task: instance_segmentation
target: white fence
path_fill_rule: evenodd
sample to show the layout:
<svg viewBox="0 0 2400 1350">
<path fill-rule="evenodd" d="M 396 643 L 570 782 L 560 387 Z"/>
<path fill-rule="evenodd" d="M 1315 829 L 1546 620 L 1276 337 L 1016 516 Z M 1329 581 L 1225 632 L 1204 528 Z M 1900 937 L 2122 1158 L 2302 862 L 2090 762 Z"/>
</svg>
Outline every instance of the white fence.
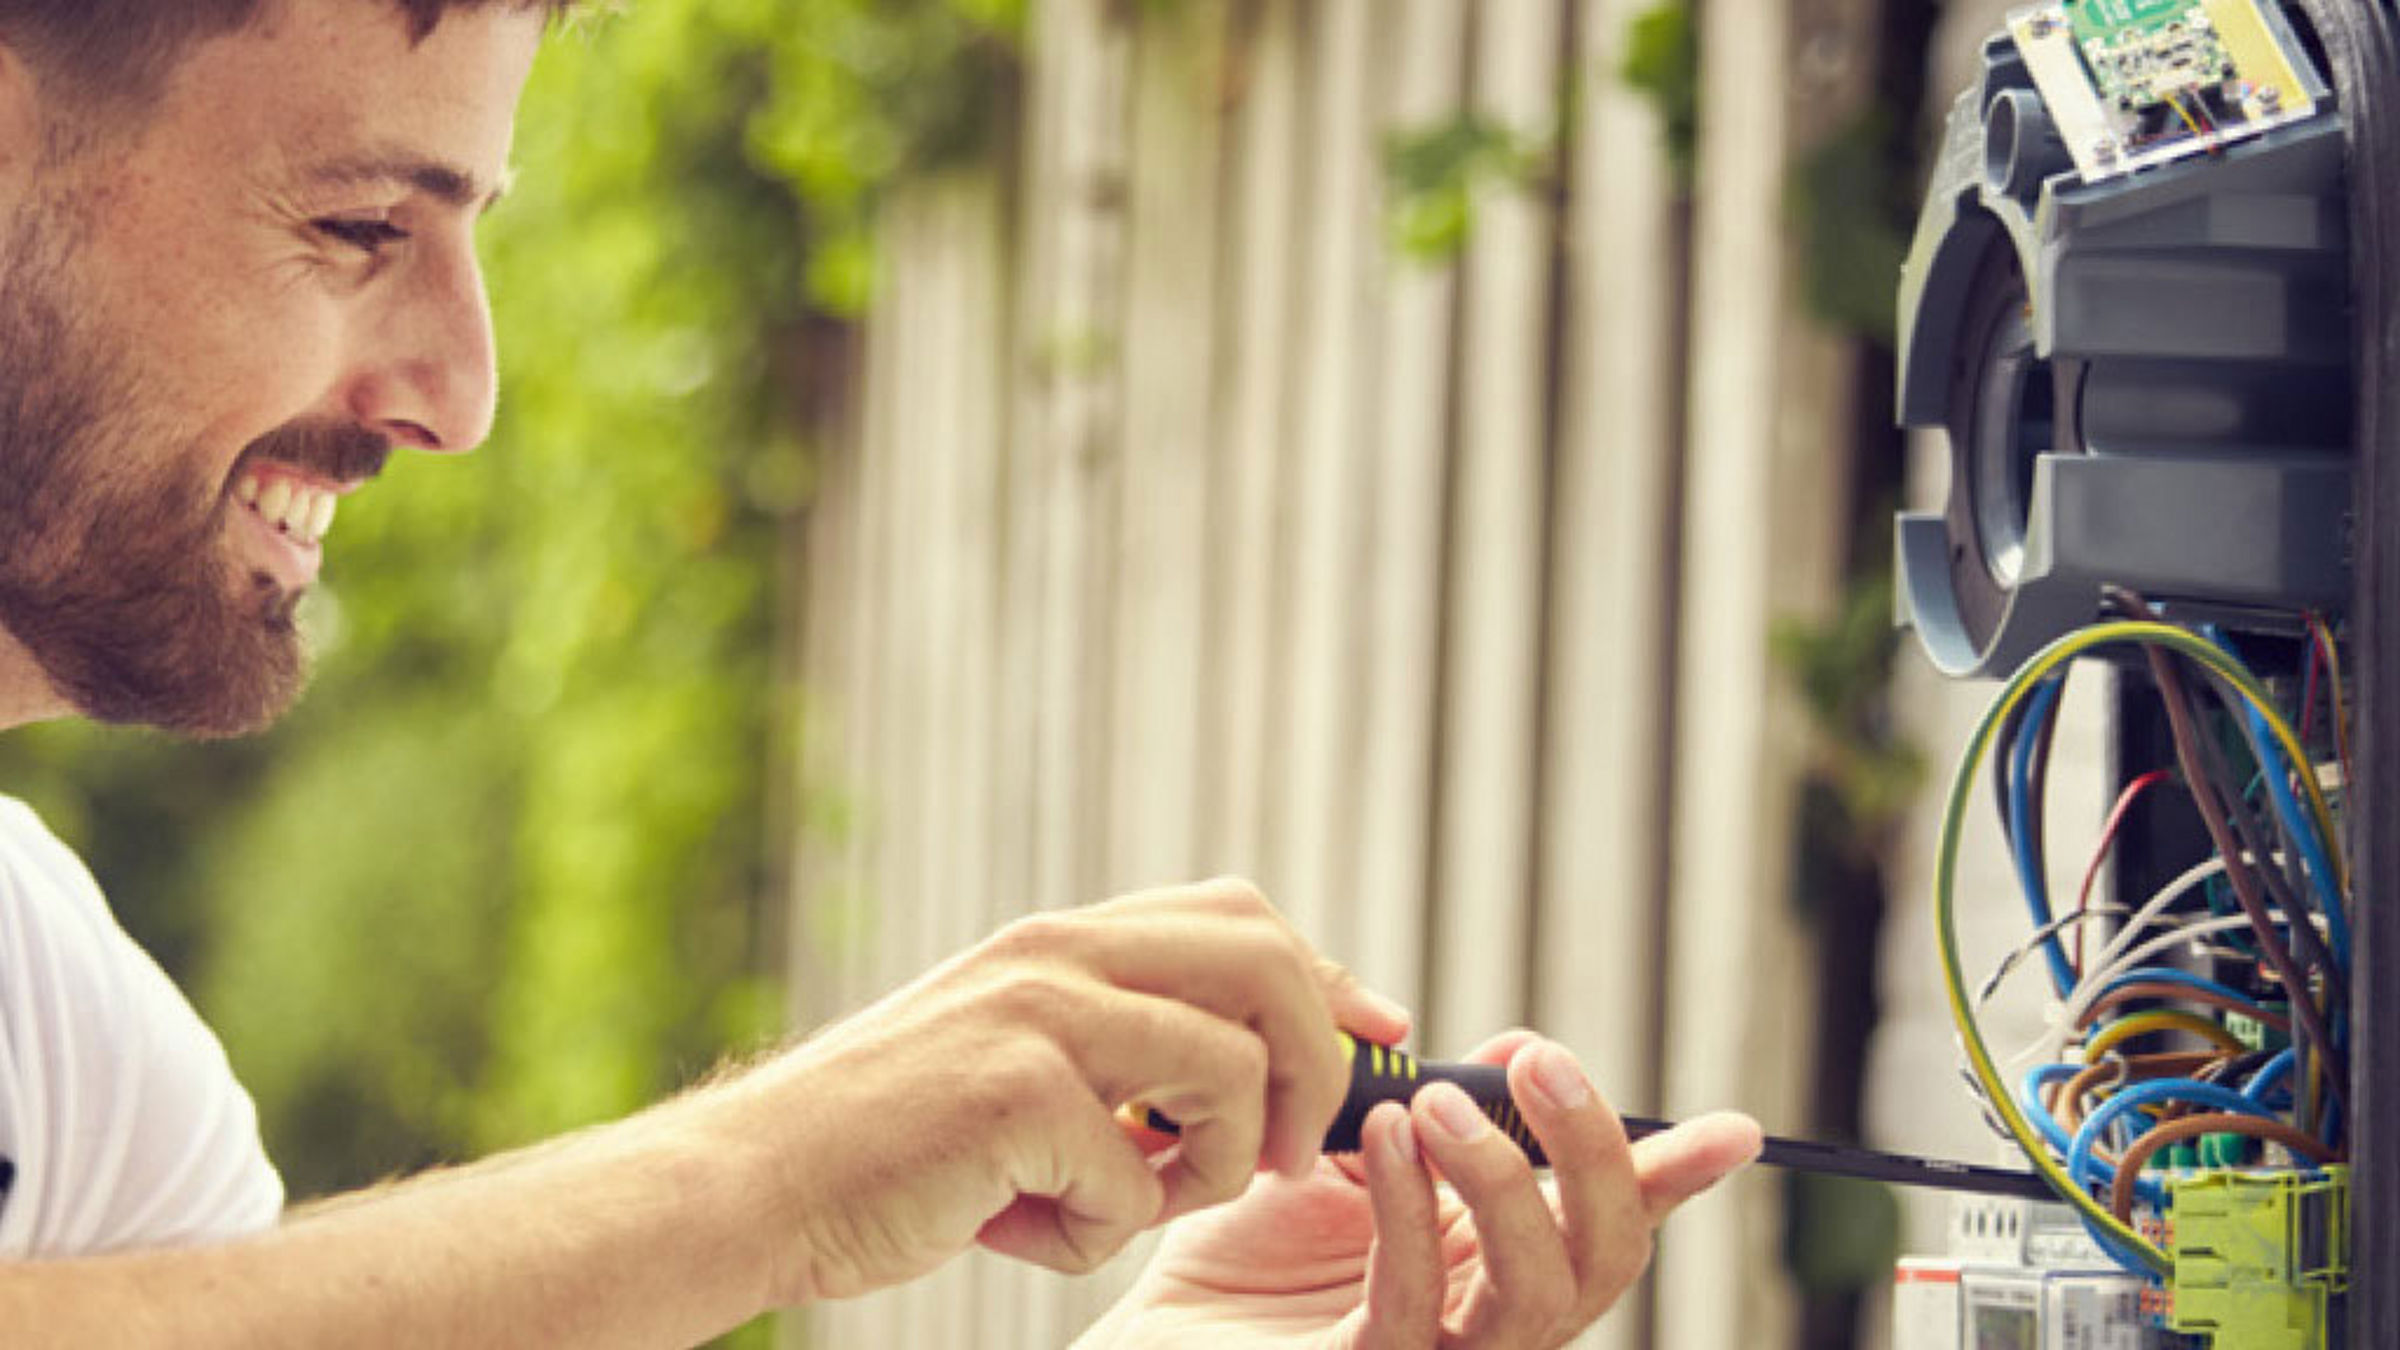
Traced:
<svg viewBox="0 0 2400 1350">
<path fill-rule="evenodd" d="M 1850 381 L 1843 349 L 1795 316 L 1783 208 L 1789 160 L 1854 110 L 1874 4 L 1754 0 L 1703 5 L 1707 100 L 1691 212 L 1681 211 L 1654 111 L 1618 80 L 1628 25 L 1649 0 L 1186 0 L 1173 6 L 1040 0 L 1033 9 L 1026 119 L 1013 165 L 920 186 L 892 205 L 855 426 L 827 463 L 806 538 L 804 782 L 815 801 L 796 899 L 794 983 L 804 1019 L 838 1016 L 1018 913 L 1216 872 L 1256 878 L 1322 948 L 1422 1011 L 1422 1048 L 1454 1054 L 1492 1030 L 1527 1022 L 1575 1047 L 1622 1108 L 1671 1115 L 1727 1104 L 1789 1121 L 1802 1085 L 1810 956 L 1784 902 L 1799 724 L 1766 651 L 1773 618 L 1822 608 L 1851 522 L 1840 519 Z M 1750 1176 L 1670 1225 L 1655 1284 L 1592 1333 L 1595 1346 L 1749 1347 L 1785 1339 L 1772 1181 Z M 972 1259 L 919 1286 L 812 1313 L 804 1334 L 815 1347 L 1061 1346 L 1123 1278 L 1069 1282 Z M 1462 257 L 1432 268 L 1385 248 L 1383 139 L 1469 111 L 1541 137 L 1571 108 L 1556 191 L 1487 186 Z"/>
</svg>

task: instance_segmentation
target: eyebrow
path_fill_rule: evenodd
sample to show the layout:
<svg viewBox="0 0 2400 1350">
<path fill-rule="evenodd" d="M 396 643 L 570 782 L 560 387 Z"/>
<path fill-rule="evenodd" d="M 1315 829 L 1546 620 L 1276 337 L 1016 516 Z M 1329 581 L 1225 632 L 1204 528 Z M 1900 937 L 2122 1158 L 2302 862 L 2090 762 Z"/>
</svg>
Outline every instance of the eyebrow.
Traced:
<svg viewBox="0 0 2400 1350">
<path fill-rule="evenodd" d="M 509 192 L 513 174 L 504 174 L 498 182 L 486 183 L 473 172 L 435 158 L 402 151 L 365 153 L 321 162 L 305 169 L 302 176 L 312 184 L 339 187 L 391 184 L 404 185 L 453 207 L 486 212 Z"/>
</svg>

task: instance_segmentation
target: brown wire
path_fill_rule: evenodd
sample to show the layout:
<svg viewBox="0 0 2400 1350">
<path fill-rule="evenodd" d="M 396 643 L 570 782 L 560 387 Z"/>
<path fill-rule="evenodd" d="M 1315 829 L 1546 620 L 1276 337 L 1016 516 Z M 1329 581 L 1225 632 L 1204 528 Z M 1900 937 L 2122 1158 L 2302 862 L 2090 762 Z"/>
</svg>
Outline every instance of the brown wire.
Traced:
<svg viewBox="0 0 2400 1350">
<path fill-rule="evenodd" d="M 2291 1027 L 2288 1019 L 2211 990 L 2193 988 L 2162 981 L 2130 983 L 2108 992 L 2087 1008 L 2077 1023 L 2079 1027 L 2089 1026 L 2104 1012 L 2136 998 L 2148 998 L 2191 1002 L 2246 1016 L 2288 1036 Z"/>
<path fill-rule="evenodd" d="M 2250 922 L 2256 942 L 2271 968 L 2286 987 L 2298 1030 L 2295 1040 L 2307 1042 L 2301 1054 L 2331 1057 L 2333 1043 L 2320 1011 L 2311 998 L 2308 979 L 2275 929 L 2258 877 L 2243 862 L 2243 851 L 2207 770 L 2203 739 L 2198 733 L 2191 699 L 2173 655 L 2164 648 L 2145 644 L 2144 650 L 2167 712 L 2172 736 L 2184 777 L 2226 870 L 2237 903 Z M 2337 1073 L 2325 1078 L 2337 1101 L 2347 1097 Z M 2117 591 L 2114 595 L 2143 613 L 2147 608 L 2130 592 Z M 2289 910 L 2295 928 L 2308 922 L 2304 915 Z"/>
<path fill-rule="evenodd" d="M 2081 1124 L 2083 1099 L 2096 1087 L 2121 1081 L 2138 1082 L 2164 1077 L 2190 1076 L 2226 1058 L 2221 1052 L 2170 1052 L 2127 1056 L 2112 1055 L 2077 1072 L 2057 1089 L 2050 1103 L 2054 1118 L 2071 1134 Z"/>
<path fill-rule="evenodd" d="M 2150 1129 L 2129 1145 L 2117 1169 L 2110 1196 L 2112 1211 L 2120 1221 L 2131 1224 L 2131 1212 L 2141 1168 L 2158 1150 L 2168 1145 L 2208 1134 L 2231 1133 L 2278 1143 L 2320 1164 L 2334 1163 L 2340 1156 L 2316 1138 L 2283 1121 L 2232 1113 L 2206 1113 L 2173 1119 Z"/>
</svg>

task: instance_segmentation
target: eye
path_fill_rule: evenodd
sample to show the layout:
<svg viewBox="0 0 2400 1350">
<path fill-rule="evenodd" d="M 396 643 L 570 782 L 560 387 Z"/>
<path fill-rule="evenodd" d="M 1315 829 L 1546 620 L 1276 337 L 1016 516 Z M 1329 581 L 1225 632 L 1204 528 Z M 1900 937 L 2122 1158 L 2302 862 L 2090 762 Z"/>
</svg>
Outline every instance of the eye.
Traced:
<svg viewBox="0 0 2400 1350">
<path fill-rule="evenodd" d="M 388 246 L 404 241 L 410 237 L 408 232 L 383 219 L 330 217 L 313 222 L 313 228 L 326 237 L 371 257 L 379 257 Z"/>
</svg>

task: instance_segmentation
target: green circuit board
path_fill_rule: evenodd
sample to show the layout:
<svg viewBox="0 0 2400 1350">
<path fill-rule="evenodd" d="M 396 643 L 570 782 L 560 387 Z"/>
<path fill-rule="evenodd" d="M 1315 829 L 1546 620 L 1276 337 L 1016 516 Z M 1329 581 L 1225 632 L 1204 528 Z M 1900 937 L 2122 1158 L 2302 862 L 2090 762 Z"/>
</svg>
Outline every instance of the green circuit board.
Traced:
<svg viewBox="0 0 2400 1350">
<path fill-rule="evenodd" d="M 2192 154 L 2218 153 L 2228 144 L 2316 114 L 2316 98 L 2306 77 L 2306 60 L 2269 12 L 2279 0 L 2045 0 L 2010 13 L 2007 26 L 2084 181 L 2096 182 Z"/>
<path fill-rule="evenodd" d="M 2221 84 L 2239 76 L 2238 64 L 2205 5 L 2192 0 L 2066 0 L 2065 11 L 2101 98 L 2123 109 L 2139 109 L 2167 103 L 2186 93 Z"/>
</svg>

